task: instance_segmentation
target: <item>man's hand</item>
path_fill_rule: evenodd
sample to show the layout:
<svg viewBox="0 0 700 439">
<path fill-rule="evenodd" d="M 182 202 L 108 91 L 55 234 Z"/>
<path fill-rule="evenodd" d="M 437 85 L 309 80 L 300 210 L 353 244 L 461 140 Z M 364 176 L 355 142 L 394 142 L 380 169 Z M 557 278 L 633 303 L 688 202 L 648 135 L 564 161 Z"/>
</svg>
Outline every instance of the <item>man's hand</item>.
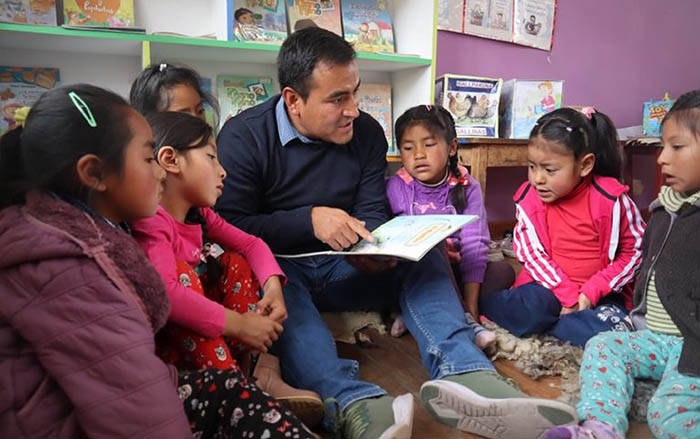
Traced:
<svg viewBox="0 0 700 439">
<path fill-rule="evenodd" d="M 374 242 L 374 236 L 364 227 L 366 223 L 351 216 L 341 209 L 320 206 L 311 208 L 311 217 L 312 225 L 315 237 L 336 251 L 342 250 L 356 243 L 361 237 L 369 242 Z"/>
<path fill-rule="evenodd" d="M 398 261 L 394 258 L 379 258 L 371 256 L 346 256 L 345 258 L 348 263 L 361 271 L 368 273 L 377 273 L 396 267 Z"/>
</svg>

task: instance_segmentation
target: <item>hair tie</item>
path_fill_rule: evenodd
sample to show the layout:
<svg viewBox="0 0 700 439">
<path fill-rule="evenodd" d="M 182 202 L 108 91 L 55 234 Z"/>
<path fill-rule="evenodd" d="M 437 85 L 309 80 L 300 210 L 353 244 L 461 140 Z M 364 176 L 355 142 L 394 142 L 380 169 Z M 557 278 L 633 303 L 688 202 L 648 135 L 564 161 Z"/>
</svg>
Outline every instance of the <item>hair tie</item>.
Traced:
<svg viewBox="0 0 700 439">
<path fill-rule="evenodd" d="M 595 108 L 593 107 L 584 107 L 579 111 L 589 120 L 593 119 L 592 118 L 592 115 L 597 112 Z"/>
<path fill-rule="evenodd" d="M 432 106 L 430 105 L 425 105 L 425 109 L 426 107 L 427 112 L 431 112 L 432 108 Z"/>
<path fill-rule="evenodd" d="M 73 103 L 80 112 L 87 122 L 89 126 L 93 128 L 97 127 L 97 124 L 93 115 L 89 107 L 79 95 L 75 92 L 71 91 L 68 95 Z"/>
<path fill-rule="evenodd" d="M 161 63 L 159 67 L 159 72 L 163 72 L 163 69 L 164 71 L 167 67 L 167 64 L 165 63 Z"/>
<path fill-rule="evenodd" d="M 24 127 L 26 120 L 27 117 L 31 107 L 25 106 L 16 110 L 13 116 L 13 120 L 17 126 L 19 126 Z"/>
<path fill-rule="evenodd" d="M 571 132 L 572 132 L 572 128 L 569 126 L 567 126 L 565 127 L 566 131 Z"/>
</svg>

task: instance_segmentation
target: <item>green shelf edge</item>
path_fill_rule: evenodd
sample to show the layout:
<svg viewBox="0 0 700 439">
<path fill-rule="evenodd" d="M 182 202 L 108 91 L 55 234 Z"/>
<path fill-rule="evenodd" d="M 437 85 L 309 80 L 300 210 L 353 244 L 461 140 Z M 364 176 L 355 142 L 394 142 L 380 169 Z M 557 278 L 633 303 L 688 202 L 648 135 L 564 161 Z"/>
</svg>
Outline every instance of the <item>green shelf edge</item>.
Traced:
<svg viewBox="0 0 700 439">
<path fill-rule="evenodd" d="M 137 33 L 65 29 L 60 27 L 9 23 L 0 23 L 0 31 L 22 32 L 49 35 L 78 37 L 119 40 L 184 45 L 203 47 L 210 47 L 275 52 L 279 51 L 279 46 L 263 44 L 181 37 L 165 35 L 153 35 Z M 432 60 L 418 57 L 395 54 L 386 54 L 362 52 L 357 52 L 357 58 L 361 59 L 411 64 L 418 66 L 428 66 L 432 64 Z"/>
</svg>

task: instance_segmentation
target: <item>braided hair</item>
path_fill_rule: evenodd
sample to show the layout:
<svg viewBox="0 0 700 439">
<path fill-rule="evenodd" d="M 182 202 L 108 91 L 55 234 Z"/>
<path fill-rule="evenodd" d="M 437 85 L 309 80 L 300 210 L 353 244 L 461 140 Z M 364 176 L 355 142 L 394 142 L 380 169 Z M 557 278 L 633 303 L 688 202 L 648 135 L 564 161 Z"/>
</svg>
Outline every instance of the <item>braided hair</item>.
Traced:
<svg viewBox="0 0 700 439">
<path fill-rule="evenodd" d="M 457 137 L 454 120 L 450 112 L 441 106 L 419 105 L 406 110 L 398 119 L 396 123 L 395 130 L 397 141 L 400 146 L 403 134 L 407 129 L 416 125 L 421 125 L 435 137 L 442 137 L 449 147 Z M 458 212 L 463 212 L 466 206 L 464 196 L 464 186 L 458 184 L 451 189 L 450 194 L 451 201 L 453 205 Z M 464 177 L 461 172 L 458 165 L 458 155 L 449 156 L 447 166 L 450 173 L 457 179 Z"/>
</svg>

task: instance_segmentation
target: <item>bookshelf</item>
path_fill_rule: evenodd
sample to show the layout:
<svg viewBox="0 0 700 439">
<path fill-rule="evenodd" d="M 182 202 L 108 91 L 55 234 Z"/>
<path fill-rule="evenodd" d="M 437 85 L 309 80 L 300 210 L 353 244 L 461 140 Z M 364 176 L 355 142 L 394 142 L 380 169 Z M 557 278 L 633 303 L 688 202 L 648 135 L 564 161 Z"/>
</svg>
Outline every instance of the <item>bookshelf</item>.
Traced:
<svg viewBox="0 0 700 439">
<path fill-rule="evenodd" d="M 60 69 L 62 84 L 86 82 L 105 87 L 127 97 L 130 85 L 144 65 L 165 61 L 188 65 L 215 82 L 217 74 L 268 76 L 273 78 L 275 91 L 280 91 L 276 81 L 276 59 L 279 47 L 271 45 L 150 34 L 159 31 L 169 31 L 187 35 L 201 35 L 214 32 L 221 34 L 225 22 L 221 8 L 226 2 L 222 0 L 136 0 L 135 5 L 136 26 L 147 29 L 147 35 L 119 32 L 70 30 L 57 27 L 0 23 L 0 57 L 3 65 L 34 67 L 55 67 Z M 358 53 L 357 60 L 363 82 L 391 84 L 394 120 L 410 106 L 432 102 L 435 70 L 436 20 L 437 0 L 394 0 L 391 4 L 397 54 Z"/>
</svg>

